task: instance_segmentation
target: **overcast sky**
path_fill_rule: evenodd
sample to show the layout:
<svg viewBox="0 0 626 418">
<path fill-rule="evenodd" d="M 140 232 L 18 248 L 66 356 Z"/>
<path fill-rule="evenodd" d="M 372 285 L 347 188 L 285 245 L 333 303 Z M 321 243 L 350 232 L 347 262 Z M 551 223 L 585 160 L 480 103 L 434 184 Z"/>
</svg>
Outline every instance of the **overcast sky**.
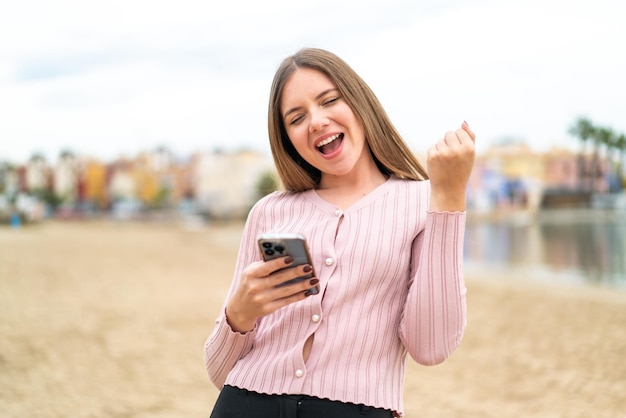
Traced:
<svg viewBox="0 0 626 418">
<path fill-rule="evenodd" d="M 582 114 L 597 124 L 626 133 L 626 2 L 619 0 L 510 0 L 504 1 L 420 0 L 247 0 L 243 1 L 179 0 L 172 1 L 0 0 L 0 160 L 25 161 L 36 151 L 54 160 L 62 148 L 108 160 L 165 145 L 183 157 L 194 151 L 229 150 L 244 147 L 267 152 L 267 101 L 273 73 L 283 58 L 306 46 L 325 48 L 340 55 L 368 82 L 411 147 L 420 152 L 464 120 L 477 132 L 479 151 L 504 138 L 522 138 L 538 151 L 554 146 L 576 146 L 566 130 Z"/>
</svg>

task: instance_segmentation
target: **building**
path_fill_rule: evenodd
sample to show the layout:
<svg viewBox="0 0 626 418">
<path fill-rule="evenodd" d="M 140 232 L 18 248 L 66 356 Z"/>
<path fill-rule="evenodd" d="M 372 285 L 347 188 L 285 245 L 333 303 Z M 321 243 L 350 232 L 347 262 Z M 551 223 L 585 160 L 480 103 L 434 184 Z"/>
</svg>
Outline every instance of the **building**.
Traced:
<svg viewBox="0 0 626 418">
<path fill-rule="evenodd" d="M 232 153 L 218 152 L 198 154 L 192 158 L 193 186 L 193 193 L 198 211 L 210 218 L 231 219 L 245 217 L 250 208 L 258 198 L 257 185 L 263 174 L 274 170 L 272 160 L 264 155 L 256 152 L 244 150 Z"/>
</svg>

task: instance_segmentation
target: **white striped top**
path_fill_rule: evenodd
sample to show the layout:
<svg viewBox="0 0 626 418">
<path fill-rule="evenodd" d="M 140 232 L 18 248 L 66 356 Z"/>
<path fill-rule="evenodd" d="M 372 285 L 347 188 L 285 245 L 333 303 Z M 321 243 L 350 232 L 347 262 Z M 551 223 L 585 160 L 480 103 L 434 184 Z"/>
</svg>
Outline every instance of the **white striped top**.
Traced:
<svg viewBox="0 0 626 418">
<path fill-rule="evenodd" d="M 276 192 L 265 197 L 253 207 L 246 222 L 229 296 L 235 289 L 243 269 L 250 263 L 262 259 L 255 240 L 258 234 L 266 232 L 296 232 L 307 237 L 315 270 L 320 281 L 320 293 L 288 306 L 258 320 L 255 329 L 245 334 L 233 332 L 225 319 L 224 308 L 204 349 L 205 365 L 212 381 L 219 388 L 226 384 L 266 394 L 303 394 L 393 410 L 398 416 L 403 414 L 403 385 L 407 352 L 419 364 L 432 365 L 443 362 L 460 343 L 466 324 L 466 292 L 463 273 L 464 212 L 428 212 L 430 182 L 403 180 L 393 177 L 346 210 L 341 210 L 322 199 L 314 190 L 298 193 Z M 309 358 L 305 363 L 302 353 L 305 342 L 312 333 L 315 337 Z"/>
</svg>

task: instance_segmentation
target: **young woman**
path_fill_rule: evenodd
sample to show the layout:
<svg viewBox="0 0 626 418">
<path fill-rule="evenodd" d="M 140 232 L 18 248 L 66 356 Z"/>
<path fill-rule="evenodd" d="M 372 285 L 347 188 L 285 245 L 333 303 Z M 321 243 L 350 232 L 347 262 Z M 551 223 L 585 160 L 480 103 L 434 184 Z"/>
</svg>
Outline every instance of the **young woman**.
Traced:
<svg viewBox="0 0 626 418">
<path fill-rule="evenodd" d="M 260 200 L 251 211 L 245 225 L 232 285 L 214 330 L 204 346 L 205 362 L 210 378 L 221 391 L 211 418 L 246 417 L 389 417 L 403 415 L 403 385 L 407 353 L 420 364 L 433 365 L 444 361 L 461 342 L 466 323 L 466 291 L 463 274 L 463 245 L 465 222 L 465 191 L 474 160 L 474 135 L 465 121 L 458 130 L 450 131 L 427 151 L 428 175 L 400 136 L 370 88 L 342 59 L 322 49 L 305 49 L 286 59 L 279 68 L 272 84 L 269 107 L 269 137 L 274 160 L 285 191 L 275 192 Z M 263 263 L 256 241 L 259 234 L 270 232 L 302 233 L 307 239 L 314 264 L 288 268 L 294 260 L 287 256 Z M 286 286 L 276 286 L 314 270 L 316 277 Z M 313 286 L 319 289 L 318 295 L 308 290 Z"/>
</svg>

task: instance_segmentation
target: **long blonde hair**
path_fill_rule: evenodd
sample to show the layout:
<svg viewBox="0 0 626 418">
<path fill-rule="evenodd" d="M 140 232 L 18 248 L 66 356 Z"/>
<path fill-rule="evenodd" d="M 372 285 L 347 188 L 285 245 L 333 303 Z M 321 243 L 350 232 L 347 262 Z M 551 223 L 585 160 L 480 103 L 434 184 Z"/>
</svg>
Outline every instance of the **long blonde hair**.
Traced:
<svg viewBox="0 0 626 418">
<path fill-rule="evenodd" d="M 285 189 L 291 191 L 302 191 L 314 188 L 319 184 L 321 177 L 320 171 L 305 161 L 297 152 L 287 134 L 281 114 L 281 98 L 284 87 L 289 78 L 300 68 L 307 68 L 319 71 L 327 76 L 337 87 L 341 95 L 363 125 L 366 140 L 379 170 L 386 175 L 395 175 L 401 178 L 416 180 L 424 180 L 428 178 L 426 171 L 393 125 L 378 99 L 369 87 L 355 71 L 339 57 L 323 49 L 306 48 L 287 58 L 280 65 L 274 77 L 271 89 L 268 111 L 268 127 L 271 150 L 280 179 Z"/>
</svg>

